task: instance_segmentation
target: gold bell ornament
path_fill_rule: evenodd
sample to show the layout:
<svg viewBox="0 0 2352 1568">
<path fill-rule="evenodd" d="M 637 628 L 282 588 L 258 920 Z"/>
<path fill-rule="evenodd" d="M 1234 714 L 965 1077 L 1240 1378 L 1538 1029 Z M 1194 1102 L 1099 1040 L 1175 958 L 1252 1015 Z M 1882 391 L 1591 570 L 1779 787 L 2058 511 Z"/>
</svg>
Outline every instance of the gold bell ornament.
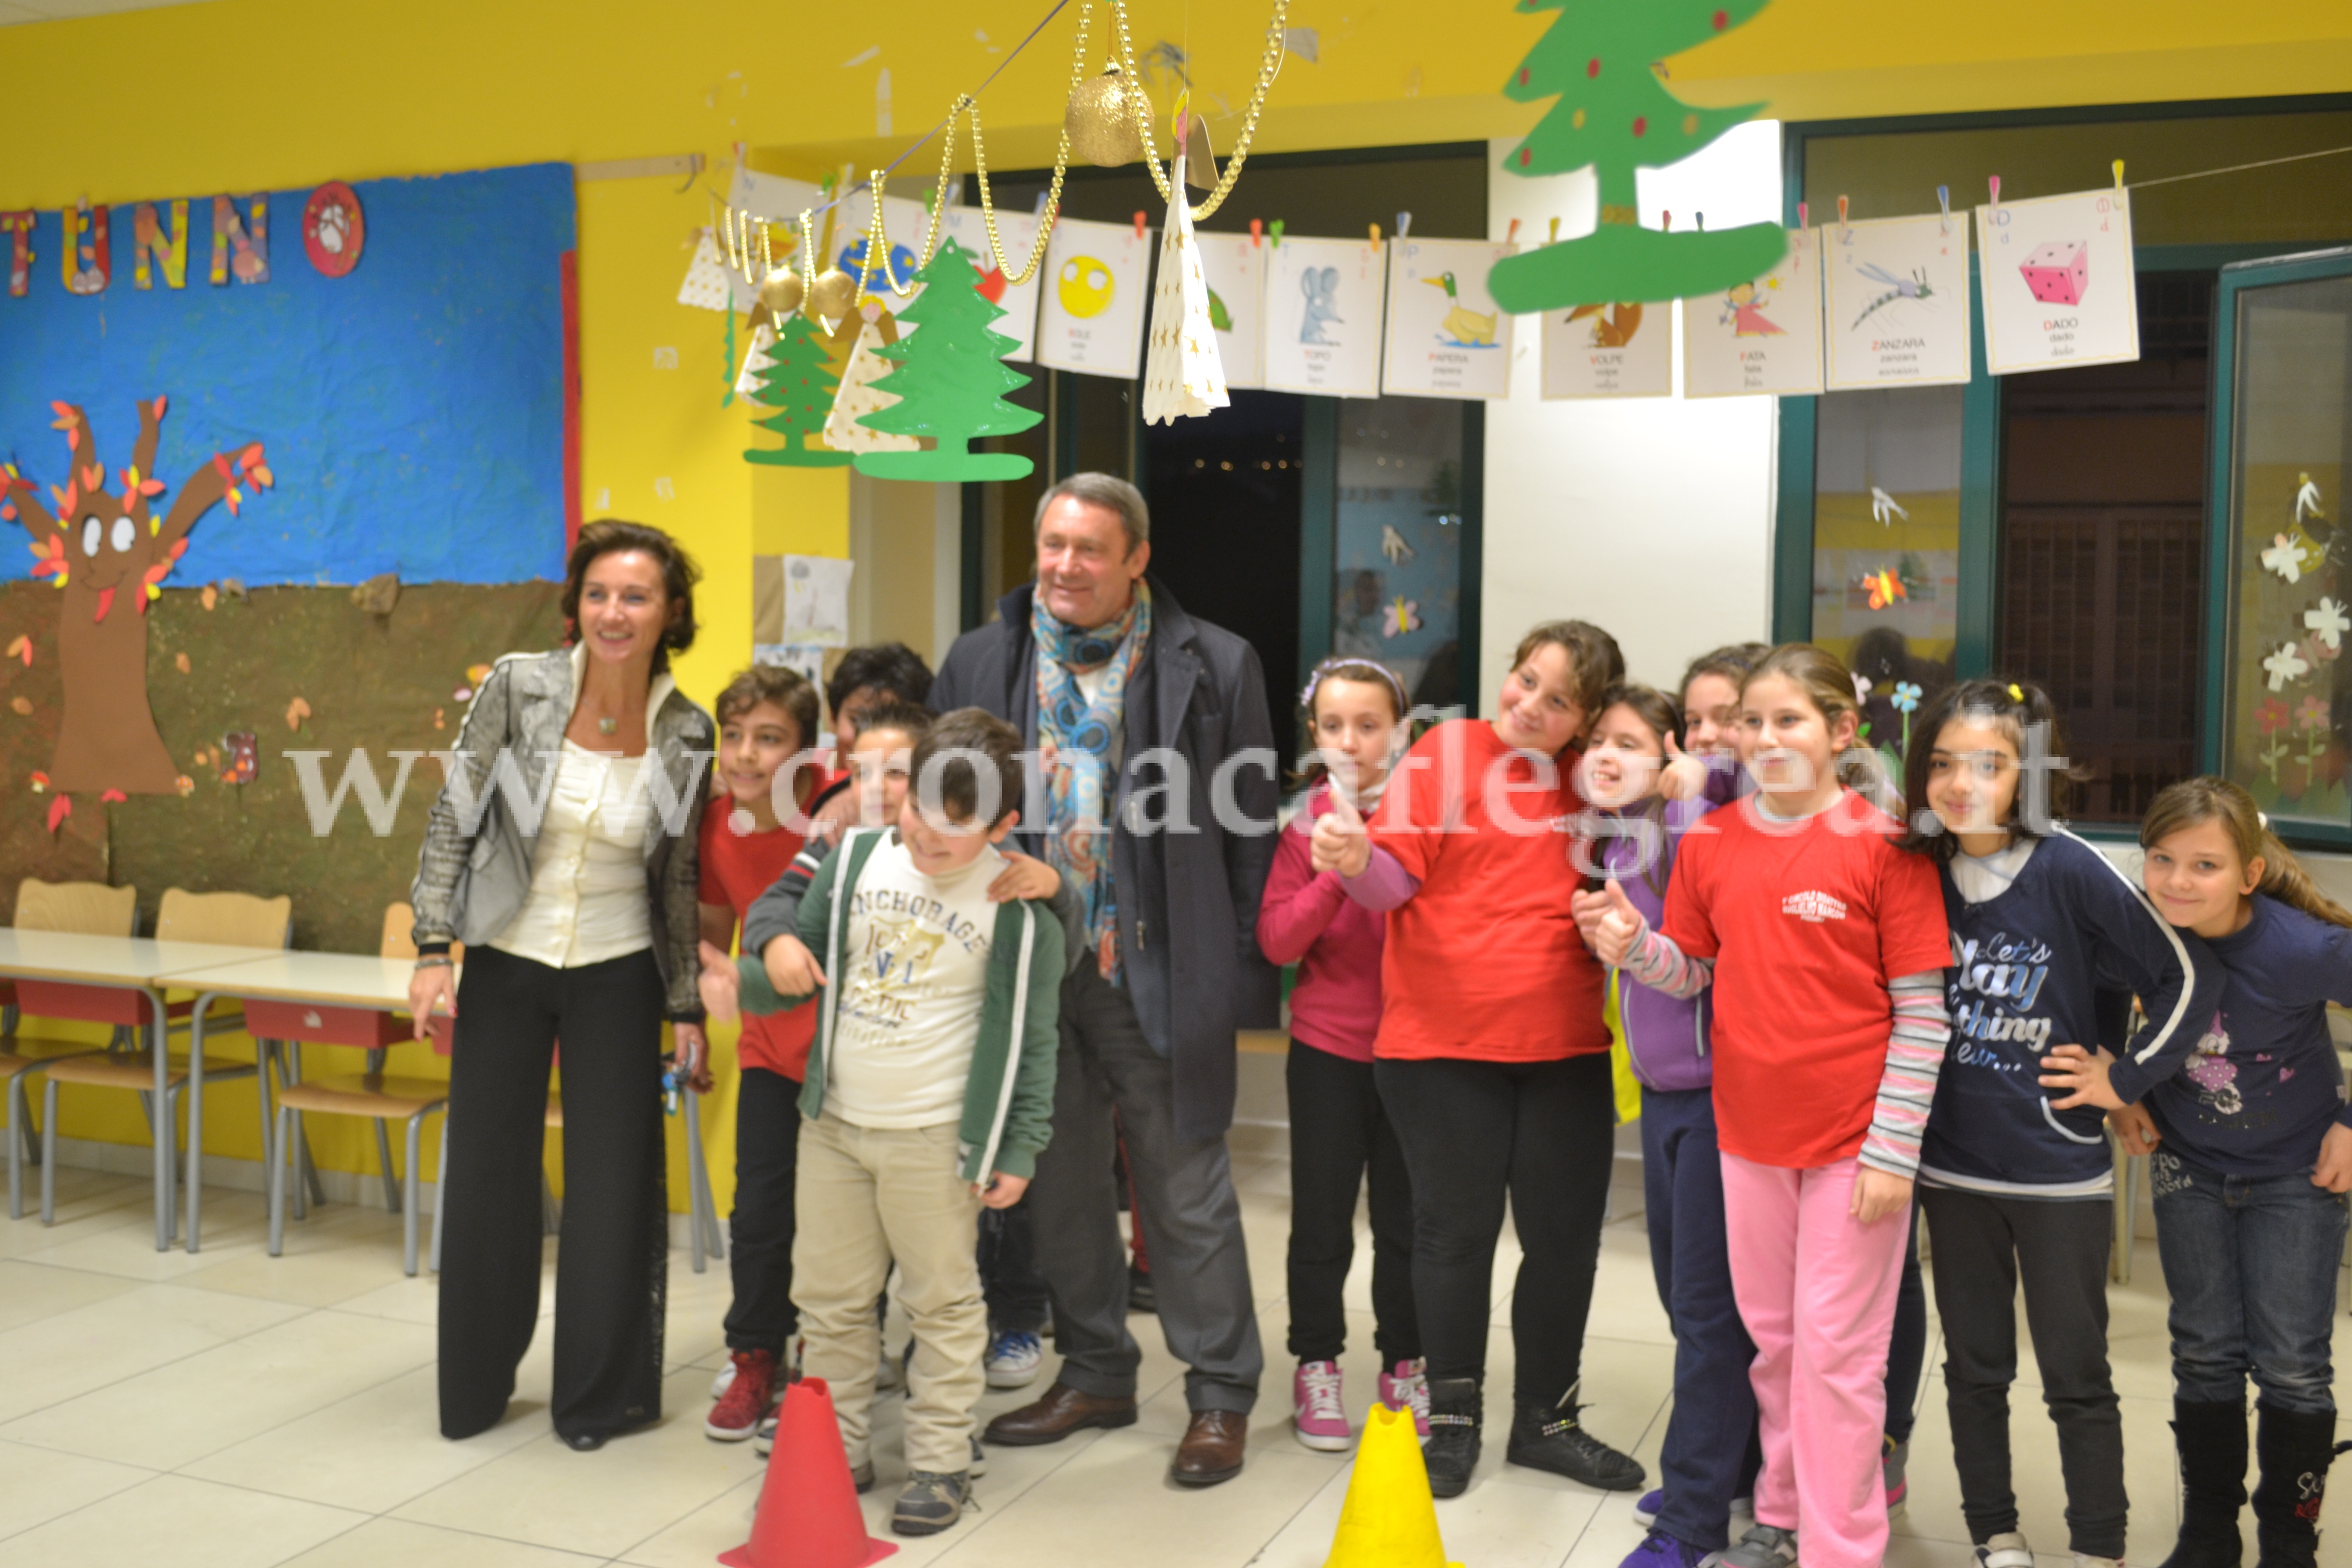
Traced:
<svg viewBox="0 0 2352 1568">
<path fill-rule="evenodd" d="M 838 268 L 831 268 L 817 276 L 806 291 L 806 306 L 812 314 L 836 321 L 849 315 L 858 289 L 856 279 Z"/>
<path fill-rule="evenodd" d="M 802 278 L 788 267 L 779 267 L 768 272 L 758 287 L 756 297 L 760 304 L 765 306 L 773 318 L 780 321 L 791 315 L 799 306 L 803 297 L 804 288 Z"/>
<path fill-rule="evenodd" d="M 1152 125 L 1151 106 L 1140 85 L 1129 81 L 1115 60 L 1098 76 L 1085 81 L 1072 91 L 1066 113 L 1066 128 L 1071 150 L 1095 165 L 1116 168 L 1143 158 Z"/>
</svg>

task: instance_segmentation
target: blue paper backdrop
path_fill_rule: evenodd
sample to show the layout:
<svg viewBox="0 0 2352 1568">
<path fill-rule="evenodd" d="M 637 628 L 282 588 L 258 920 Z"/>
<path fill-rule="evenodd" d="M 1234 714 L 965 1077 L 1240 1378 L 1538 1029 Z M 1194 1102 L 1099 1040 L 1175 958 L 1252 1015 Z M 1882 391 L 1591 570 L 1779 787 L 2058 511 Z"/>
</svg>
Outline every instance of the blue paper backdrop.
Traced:
<svg viewBox="0 0 2352 1568">
<path fill-rule="evenodd" d="M 568 164 L 356 184 L 366 231 L 359 264 L 343 279 L 324 278 L 307 260 L 299 228 L 308 189 L 269 195 L 268 282 L 210 284 L 211 192 L 190 193 L 187 287 L 132 287 L 131 204 L 111 211 L 112 282 L 101 295 L 71 296 L 60 282 L 61 217 L 53 210 L 38 215 L 30 294 L 0 298 L 0 449 L 46 491 L 67 479 L 69 455 L 49 405 L 59 400 L 86 408 L 113 489 L 140 433 L 136 404 L 162 393 L 169 398 L 157 466 L 171 489 L 214 453 L 260 439 L 278 483 L 234 517 L 217 505 L 197 525 L 172 583 L 178 587 L 233 576 L 248 584 L 352 583 L 389 571 L 410 582 L 507 583 L 561 576 L 564 542 L 562 255 L 574 247 L 574 188 Z M 7 545 L 0 572 L 20 576 L 32 558 Z"/>
</svg>

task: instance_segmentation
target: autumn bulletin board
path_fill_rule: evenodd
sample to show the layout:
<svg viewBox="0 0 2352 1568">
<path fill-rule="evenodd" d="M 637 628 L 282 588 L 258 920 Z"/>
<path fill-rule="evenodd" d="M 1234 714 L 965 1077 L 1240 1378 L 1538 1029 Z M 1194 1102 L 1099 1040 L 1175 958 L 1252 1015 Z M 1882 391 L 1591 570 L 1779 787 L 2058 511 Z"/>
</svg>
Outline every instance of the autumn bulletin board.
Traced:
<svg viewBox="0 0 2352 1568">
<path fill-rule="evenodd" d="M 0 313 L 0 921 L 10 916 L 20 876 L 136 884 L 145 929 L 166 886 L 292 895 L 298 945 L 373 952 L 385 903 L 405 896 L 439 767 L 414 763 L 398 803 L 372 826 L 356 792 L 323 833 L 289 752 L 317 752 L 329 795 L 359 750 L 388 797 L 407 752 L 450 747 L 480 668 L 503 652 L 553 645 L 567 524 L 568 274 L 576 226 L 572 169 L 556 163 L 478 173 L 0 216 L 0 258 L 13 262 Z"/>
</svg>

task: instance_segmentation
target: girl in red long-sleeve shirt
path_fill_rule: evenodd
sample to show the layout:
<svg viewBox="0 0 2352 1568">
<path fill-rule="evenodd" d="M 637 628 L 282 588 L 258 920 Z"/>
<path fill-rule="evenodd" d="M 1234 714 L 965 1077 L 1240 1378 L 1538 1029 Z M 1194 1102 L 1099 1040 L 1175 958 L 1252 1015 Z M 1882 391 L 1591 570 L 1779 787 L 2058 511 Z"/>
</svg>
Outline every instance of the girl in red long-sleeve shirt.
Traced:
<svg viewBox="0 0 2352 1568">
<path fill-rule="evenodd" d="M 1403 1155 L 1373 1083 L 1372 1047 L 1381 1022 L 1384 916 L 1349 899 L 1338 873 L 1313 870 L 1310 829 L 1340 791 L 1359 815 L 1371 812 L 1406 735 L 1407 701 L 1392 673 L 1370 660 L 1331 659 L 1318 667 L 1301 700 L 1309 745 L 1316 752 L 1306 805 L 1279 842 L 1256 925 L 1259 945 L 1271 963 L 1299 965 L 1290 1001 L 1292 1044 L 1286 1065 L 1294 1195 L 1287 1266 L 1296 1436 L 1309 1449 L 1344 1452 L 1354 1442 L 1343 1403 L 1339 1359 L 1347 1335 L 1341 1289 L 1352 1261 L 1357 1194 L 1369 1172 L 1373 1260 L 1372 1285 L 1381 1403 L 1412 1410 L 1425 1435 L 1427 1403 L 1412 1279 L 1412 1205 Z"/>
</svg>

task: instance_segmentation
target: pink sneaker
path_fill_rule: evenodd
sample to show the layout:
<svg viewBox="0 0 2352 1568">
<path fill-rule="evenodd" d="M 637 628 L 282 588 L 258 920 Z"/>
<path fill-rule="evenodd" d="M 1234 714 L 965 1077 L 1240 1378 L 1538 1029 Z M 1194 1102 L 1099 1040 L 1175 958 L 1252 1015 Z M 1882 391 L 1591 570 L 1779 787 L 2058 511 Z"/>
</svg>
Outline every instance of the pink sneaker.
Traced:
<svg viewBox="0 0 2352 1568">
<path fill-rule="evenodd" d="M 1397 1361 L 1393 1372 L 1382 1372 L 1379 1377 L 1379 1402 L 1399 1411 L 1410 1407 L 1414 1418 L 1418 1435 L 1425 1438 L 1428 1435 L 1429 1401 L 1425 1375 L 1425 1359 Z"/>
<path fill-rule="evenodd" d="M 1353 1446 L 1354 1438 L 1344 1410 L 1342 1395 L 1342 1374 L 1336 1361 L 1318 1361 L 1299 1363 L 1294 1377 L 1294 1420 L 1296 1436 L 1302 1445 L 1318 1452 L 1344 1452 Z"/>
</svg>

